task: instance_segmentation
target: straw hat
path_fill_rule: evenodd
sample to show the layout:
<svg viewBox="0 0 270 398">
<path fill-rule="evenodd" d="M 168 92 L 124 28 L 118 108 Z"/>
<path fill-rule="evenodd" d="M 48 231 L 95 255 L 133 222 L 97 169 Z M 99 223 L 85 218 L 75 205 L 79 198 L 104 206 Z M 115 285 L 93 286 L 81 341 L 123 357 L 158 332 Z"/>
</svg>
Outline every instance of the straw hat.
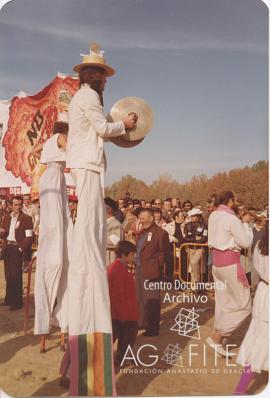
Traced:
<svg viewBox="0 0 270 398">
<path fill-rule="evenodd" d="M 89 45 L 91 46 L 90 47 L 89 54 L 80 54 L 83 58 L 81 63 L 77 65 L 73 68 L 75 72 L 79 73 L 82 68 L 88 66 L 95 66 L 104 69 L 106 73 L 106 76 L 111 76 L 115 74 L 115 70 L 111 67 L 106 64 L 106 61 L 104 57 L 104 51 L 100 51 L 100 45 L 94 42 Z"/>
</svg>

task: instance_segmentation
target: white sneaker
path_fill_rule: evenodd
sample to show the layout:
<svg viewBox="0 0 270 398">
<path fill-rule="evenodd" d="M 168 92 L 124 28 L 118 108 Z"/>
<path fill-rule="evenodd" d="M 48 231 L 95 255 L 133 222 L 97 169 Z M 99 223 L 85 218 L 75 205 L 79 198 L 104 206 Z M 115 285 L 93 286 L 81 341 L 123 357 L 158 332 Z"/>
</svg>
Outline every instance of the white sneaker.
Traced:
<svg viewBox="0 0 270 398">
<path fill-rule="evenodd" d="M 224 357 L 232 358 L 234 354 L 224 349 L 221 344 L 218 344 L 213 341 L 212 337 L 209 336 L 206 340 L 207 344 L 216 352 L 221 356 Z"/>
</svg>

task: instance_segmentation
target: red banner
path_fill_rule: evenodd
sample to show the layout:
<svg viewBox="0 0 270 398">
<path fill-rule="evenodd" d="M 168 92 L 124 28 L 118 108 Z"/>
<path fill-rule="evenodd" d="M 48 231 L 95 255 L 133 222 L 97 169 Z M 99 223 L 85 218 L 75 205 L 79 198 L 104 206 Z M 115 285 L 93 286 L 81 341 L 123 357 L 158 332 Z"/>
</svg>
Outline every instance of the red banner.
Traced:
<svg viewBox="0 0 270 398">
<path fill-rule="evenodd" d="M 0 197 L 9 198 L 11 196 L 16 195 L 20 195 L 22 194 L 21 187 L 0 187 Z"/>
<path fill-rule="evenodd" d="M 69 76 L 65 77 L 57 76 L 52 82 L 36 95 L 23 98 L 14 97 L 10 109 L 8 127 L 2 143 L 5 148 L 6 169 L 12 172 L 15 177 L 19 177 L 29 186 L 35 184 L 38 178 L 44 170 L 44 168 L 40 168 L 38 159 L 31 152 L 33 147 L 37 144 L 43 143 L 51 136 L 54 122 L 56 121 L 58 113 L 67 110 L 70 100 L 78 88 L 78 80 Z"/>
</svg>

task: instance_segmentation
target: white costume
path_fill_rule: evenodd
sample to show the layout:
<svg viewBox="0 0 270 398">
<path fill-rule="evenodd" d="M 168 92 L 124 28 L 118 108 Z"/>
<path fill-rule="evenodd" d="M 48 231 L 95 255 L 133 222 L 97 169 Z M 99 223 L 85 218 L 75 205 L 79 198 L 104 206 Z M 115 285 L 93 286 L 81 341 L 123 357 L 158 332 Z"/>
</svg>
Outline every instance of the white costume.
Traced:
<svg viewBox="0 0 270 398">
<path fill-rule="evenodd" d="M 238 279 L 238 266 L 234 263 L 223 266 L 216 266 L 213 261 L 213 276 L 216 283 L 226 283 L 226 290 L 216 289 L 215 294 L 215 317 L 214 326 L 215 330 L 224 336 L 228 336 L 244 321 L 251 311 L 251 298 L 249 288 L 243 285 Z M 222 252 L 226 252 L 230 251 L 239 253 L 241 248 L 248 248 L 252 243 L 253 233 L 247 224 L 241 222 L 235 214 L 230 214 L 229 212 L 218 209 L 211 214 L 209 218 L 208 231 L 208 241 L 209 247 L 216 249 Z"/>
<path fill-rule="evenodd" d="M 257 288 L 253 304 L 252 313 L 252 319 L 239 351 L 237 362 L 243 366 L 247 364 L 251 365 L 251 371 L 260 373 L 263 370 L 267 372 L 269 368 L 268 359 L 269 333 L 268 329 L 269 315 L 269 289 L 268 285 L 269 281 L 269 257 L 261 254 L 257 244 L 254 251 L 253 260 L 254 267 L 260 276 L 261 280 Z"/>
<path fill-rule="evenodd" d="M 42 152 L 40 162 L 47 165 L 47 168 L 40 179 L 39 186 L 40 210 L 40 225 L 35 282 L 35 334 L 45 334 L 49 333 L 50 325 L 53 321 L 52 316 L 56 317 L 62 331 L 67 331 L 67 294 L 66 290 L 67 284 L 68 254 L 67 245 L 67 239 L 71 239 L 72 227 L 72 222 L 70 217 L 68 217 L 69 212 L 67 202 L 67 192 L 64 174 L 65 160 L 65 151 L 58 147 L 57 141 L 60 134 L 55 134 L 45 142 Z M 57 304 L 54 309 L 56 303 L 57 298 Z"/>
<path fill-rule="evenodd" d="M 100 175 L 104 170 L 103 139 L 126 134 L 123 121 L 108 123 L 104 117 L 99 95 L 86 84 L 83 84 L 71 100 L 69 111 L 69 132 L 67 144 L 67 166 L 70 170 L 76 186 L 78 201 L 77 219 L 74 229 L 74 241 L 68 275 L 70 353 L 71 357 L 70 380 L 70 394 L 75 396 L 80 395 L 112 395 L 114 388 L 113 375 L 111 338 L 112 330 L 107 276 L 105 264 L 106 258 L 106 225 L 105 206 L 102 192 Z M 103 351 L 103 355 L 96 358 L 94 353 Z M 93 376 L 83 377 L 85 373 Z M 95 377 L 99 377 L 94 382 Z"/>
</svg>

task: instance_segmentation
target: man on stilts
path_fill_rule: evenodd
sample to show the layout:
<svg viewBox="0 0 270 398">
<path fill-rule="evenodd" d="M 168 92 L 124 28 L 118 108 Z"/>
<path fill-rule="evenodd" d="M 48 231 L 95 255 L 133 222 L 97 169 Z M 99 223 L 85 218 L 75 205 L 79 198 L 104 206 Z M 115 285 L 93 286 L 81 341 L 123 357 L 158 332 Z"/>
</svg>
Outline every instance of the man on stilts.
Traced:
<svg viewBox="0 0 270 398">
<path fill-rule="evenodd" d="M 136 121 L 136 114 L 127 115 L 121 122 L 108 123 L 103 114 L 103 92 L 107 77 L 112 76 L 115 72 L 111 67 L 107 65 L 104 57 L 97 44 L 92 44 L 88 55 L 84 55 L 82 63 L 73 68 L 79 74 L 80 88 L 74 96 L 70 104 L 69 113 L 69 134 L 67 144 L 66 166 L 71 169 L 71 173 L 77 190 L 78 202 L 77 219 L 74 228 L 72 251 L 68 277 L 69 315 L 70 389 L 70 396 L 106 396 L 115 395 L 114 375 L 112 351 L 112 332 L 108 286 L 105 262 L 106 258 L 106 225 L 105 208 L 101 183 L 101 177 L 105 168 L 103 144 L 104 139 L 125 135 L 127 129 L 134 128 Z"/>
</svg>

